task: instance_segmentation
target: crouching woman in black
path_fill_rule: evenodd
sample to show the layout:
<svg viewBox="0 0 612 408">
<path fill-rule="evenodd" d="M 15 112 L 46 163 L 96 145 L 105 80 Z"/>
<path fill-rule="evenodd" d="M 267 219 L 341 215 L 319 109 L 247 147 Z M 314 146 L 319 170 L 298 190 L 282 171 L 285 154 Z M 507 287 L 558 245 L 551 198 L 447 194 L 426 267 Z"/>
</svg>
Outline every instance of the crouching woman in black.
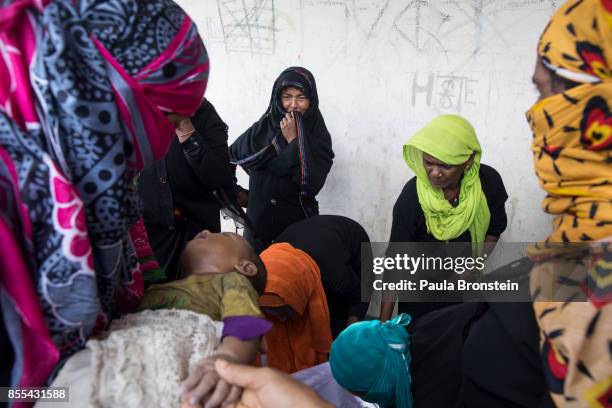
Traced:
<svg viewBox="0 0 612 408">
<path fill-rule="evenodd" d="M 501 177 L 495 169 L 480 162 L 482 150 L 474 128 L 465 118 L 457 115 L 440 115 L 420 130 L 404 145 L 404 159 L 416 176 L 407 182 L 394 206 L 390 243 L 442 243 L 438 246 L 422 245 L 421 252 L 440 257 L 451 256 L 452 249 L 443 242 L 469 242 L 481 253 L 490 253 L 507 225 L 505 203 L 508 197 Z M 452 304 L 444 301 L 438 302 L 428 298 L 429 302 L 401 302 L 398 307 L 399 312 L 409 314 L 415 319 L 426 313 Z M 381 320 L 390 319 L 395 304 L 385 296 L 381 310 Z M 389 249 L 387 256 L 393 256 Z M 470 256 L 470 252 L 460 256 Z"/>
<path fill-rule="evenodd" d="M 363 298 L 369 298 L 372 292 L 370 279 L 366 282 L 362 282 L 362 261 L 367 271 L 371 270 L 372 255 L 369 236 L 363 227 L 357 222 L 349 218 L 337 215 L 318 215 L 292 224 L 276 238 L 275 243 L 287 242 L 294 247 L 307 253 L 315 262 L 320 269 L 322 284 L 324 289 L 329 311 L 332 334 L 334 338 L 349 324 L 364 319 L 370 302 L 362 302 L 362 290 L 364 294 Z M 366 277 L 370 278 L 372 274 L 368 273 Z"/>
</svg>

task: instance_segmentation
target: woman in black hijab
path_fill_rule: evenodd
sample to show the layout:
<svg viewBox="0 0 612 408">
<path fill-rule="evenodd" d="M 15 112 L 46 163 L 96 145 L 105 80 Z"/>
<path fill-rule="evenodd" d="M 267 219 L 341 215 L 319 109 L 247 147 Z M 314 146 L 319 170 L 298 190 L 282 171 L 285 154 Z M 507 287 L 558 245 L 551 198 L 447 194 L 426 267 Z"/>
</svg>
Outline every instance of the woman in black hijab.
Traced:
<svg viewBox="0 0 612 408">
<path fill-rule="evenodd" d="M 291 67 L 282 72 L 275 82 L 269 106 L 265 114 L 236 140 L 230 147 L 230 158 L 233 163 L 241 166 L 249 175 L 249 195 L 247 209 L 247 214 L 254 224 L 254 230 L 246 228 L 245 236 L 259 253 L 266 248 L 286 227 L 299 220 L 318 214 L 318 204 L 316 196 L 323 186 L 332 165 L 334 155 L 330 136 L 318 107 L 319 103 L 315 80 L 310 71 L 300 67 Z"/>
</svg>

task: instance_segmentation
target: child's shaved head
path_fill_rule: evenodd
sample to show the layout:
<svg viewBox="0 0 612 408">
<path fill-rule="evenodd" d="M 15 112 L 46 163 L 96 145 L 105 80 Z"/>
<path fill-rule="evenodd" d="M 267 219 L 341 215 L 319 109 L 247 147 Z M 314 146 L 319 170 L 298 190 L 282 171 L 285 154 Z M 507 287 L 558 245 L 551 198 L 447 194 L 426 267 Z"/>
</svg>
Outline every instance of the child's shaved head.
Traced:
<svg viewBox="0 0 612 408">
<path fill-rule="evenodd" d="M 182 255 L 181 262 L 185 276 L 196 274 L 227 273 L 234 271 L 241 273 L 249 278 L 253 286 L 259 294 L 264 292 L 267 273 L 264 265 L 260 258 L 248 242 L 240 235 L 228 232 L 218 233 L 211 233 L 205 230 L 196 235 L 194 239 L 189 242 Z"/>
</svg>

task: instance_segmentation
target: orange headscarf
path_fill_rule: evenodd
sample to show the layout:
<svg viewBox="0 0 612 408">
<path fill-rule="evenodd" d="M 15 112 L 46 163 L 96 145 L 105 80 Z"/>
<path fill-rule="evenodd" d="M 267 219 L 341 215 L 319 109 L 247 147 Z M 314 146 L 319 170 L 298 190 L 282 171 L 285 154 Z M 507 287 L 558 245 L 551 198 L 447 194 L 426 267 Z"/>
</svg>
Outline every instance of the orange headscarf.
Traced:
<svg viewBox="0 0 612 408">
<path fill-rule="evenodd" d="M 265 292 L 260 299 L 261 308 L 271 307 L 289 306 L 298 314 L 286 321 L 281 321 L 273 316 L 266 315 L 274 324 L 272 330 L 265 335 L 268 346 L 268 365 L 289 374 L 327 361 L 332 339 L 328 306 L 321 280 L 320 269 L 309 255 L 287 243 L 278 243 L 272 245 L 260 254 L 268 274 Z"/>
</svg>

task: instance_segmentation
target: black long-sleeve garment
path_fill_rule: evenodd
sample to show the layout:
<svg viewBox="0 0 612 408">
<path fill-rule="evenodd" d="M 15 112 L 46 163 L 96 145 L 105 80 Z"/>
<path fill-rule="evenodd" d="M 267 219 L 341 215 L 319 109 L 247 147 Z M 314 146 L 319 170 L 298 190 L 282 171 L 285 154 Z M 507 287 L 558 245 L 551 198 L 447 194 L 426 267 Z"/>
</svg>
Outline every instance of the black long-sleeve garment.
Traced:
<svg viewBox="0 0 612 408">
<path fill-rule="evenodd" d="M 282 73 L 274 84 L 269 108 L 259 121 L 254 124 L 238 138 L 229 148 L 232 163 L 239 165 L 249 174 L 249 197 L 247 214 L 254 223 L 256 231 L 246 231 L 245 234 L 257 251 L 263 250 L 288 226 L 301 219 L 318 214 L 318 204 L 316 197 L 323 186 L 332 165 L 334 156 L 331 138 L 318 107 L 318 98 L 314 78 L 311 73 L 303 68 L 289 68 Z M 303 134 L 288 144 L 283 136 L 280 127 L 280 121 L 285 114 L 279 99 L 281 91 L 288 87 L 298 87 L 310 98 L 310 106 L 301 119 Z"/>
<path fill-rule="evenodd" d="M 368 234 L 360 224 L 349 218 L 336 215 L 318 215 L 294 223 L 279 235 L 275 242 L 286 242 L 310 255 L 320 268 L 323 287 L 326 295 L 330 314 L 332 333 L 335 338 L 346 326 L 347 318 L 351 315 L 363 320 L 368 307 L 368 302 L 361 302 L 361 292 L 369 293 L 371 287 L 370 282 L 362 282 L 361 275 L 361 267 L 362 261 L 366 263 L 366 270 L 370 271 L 372 255 L 370 247 L 366 245 L 366 252 L 362 253 L 362 243 L 371 243 Z M 371 273 L 365 275 L 370 277 Z"/>
<path fill-rule="evenodd" d="M 390 242 L 440 242 L 428 231 L 424 213 L 419 203 L 415 177 L 408 181 L 403 189 L 394 206 Z M 490 213 L 490 220 L 486 235 L 498 237 L 504 232 L 507 226 L 507 217 L 505 209 L 505 203 L 508 198 L 501 176 L 493 167 L 481 163 L 479 175 L 483 192 L 486 198 Z M 400 302 L 397 309 L 402 313 L 408 313 L 415 319 L 428 312 L 454 304 L 450 302 L 437 302 L 433 301 L 427 302 Z M 442 244 L 434 251 L 434 246 L 425 246 L 422 250 L 432 256 L 445 256 L 447 250 Z M 467 229 L 459 236 L 448 242 L 471 242 L 470 234 Z M 393 248 L 392 244 L 387 251 L 387 256 L 394 256 Z"/>
<path fill-rule="evenodd" d="M 393 208 L 393 217 L 390 242 L 434 242 L 438 241 L 432 234 L 428 232 L 424 213 L 418 201 L 416 182 L 416 176 L 406 183 Z M 501 176 L 493 167 L 481 163 L 479 175 L 483 192 L 486 198 L 491 217 L 486 235 L 498 237 L 504 232 L 507 226 L 507 217 L 505 209 L 505 203 L 508 198 Z M 448 241 L 453 242 L 467 242 L 471 240 L 469 231 L 465 230 L 460 236 Z"/>
<path fill-rule="evenodd" d="M 140 174 L 138 189 L 144 205 L 143 216 L 150 242 L 158 261 L 166 273 L 168 279 L 172 280 L 178 276 L 179 257 L 186 243 L 201 230 L 206 229 L 215 232 L 220 231 L 220 206 L 212 191 L 219 188 L 233 188 L 233 173 L 229 162 L 227 126 L 221 119 L 210 102 L 205 99 L 202 105 L 191 119 L 196 132 L 184 143 L 180 143 L 178 137 L 174 139 L 166 156 Z"/>
</svg>

